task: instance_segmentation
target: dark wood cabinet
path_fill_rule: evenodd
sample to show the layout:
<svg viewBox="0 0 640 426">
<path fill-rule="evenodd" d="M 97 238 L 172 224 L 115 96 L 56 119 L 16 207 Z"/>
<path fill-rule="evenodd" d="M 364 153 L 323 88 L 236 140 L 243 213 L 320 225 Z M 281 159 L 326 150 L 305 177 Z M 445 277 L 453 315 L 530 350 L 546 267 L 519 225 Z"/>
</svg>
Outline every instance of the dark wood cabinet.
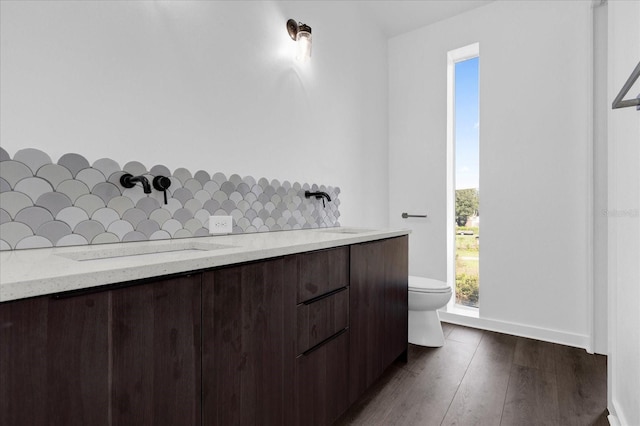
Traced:
<svg viewBox="0 0 640 426">
<path fill-rule="evenodd" d="M 281 258 L 215 270 L 204 274 L 203 283 L 203 361 L 202 370 L 203 392 L 203 423 L 209 425 L 294 425 L 294 385 L 296 282 L 290 271 L 285 270 L 288 263 Z"/>
<path fill-rule="evenodd" d="M 200 415 L 200 275 L 165 280 L 114 290 L 56 298 L 48 296 L 0 304 L 0 425 L 97 425 L 126 424 L 147 425 L 170 424 L 199 424 Z"/>
<path fill-rule="evenodd" d="M 298 254 L 220 268 L 194 274 L 0 303 L 0 425 L 15 425 L 318 425 L 331 424 L 378 378 L 389 364 L 407 352 L 407 236 Z"/>
<path fill-rule="evenodd" d="M 200 349 L 201 305 L 201 274 L 185 276 L 111 291 L 112 305 L 112 344 L 111 348 L 112 366 L 112 418 L 115 425 L 133 424 L 138 425 L 196 425 L 200 423 L 201 406 L 200 401 L 201 353 Z"/>
<path fill-rule="evenodd" d="M 349 392 L 350 402 L 354 402 L 382 373 L 397 357 L 406 356 L 408 321 L 408 274 L 407 237 L 399 237 L 390 239 L 351 245 L 350 298 L 350 335 Z"/>
<path fill-rule="evenodd" d="M 79 297 L 59 299 L 44 297 L 0 303 L 0 425 L 107 425 L 109 420 L 109 379 L 108 375 L 109 357 L 108 337 L 109 293 L 98 293 Z"/>
</svg>

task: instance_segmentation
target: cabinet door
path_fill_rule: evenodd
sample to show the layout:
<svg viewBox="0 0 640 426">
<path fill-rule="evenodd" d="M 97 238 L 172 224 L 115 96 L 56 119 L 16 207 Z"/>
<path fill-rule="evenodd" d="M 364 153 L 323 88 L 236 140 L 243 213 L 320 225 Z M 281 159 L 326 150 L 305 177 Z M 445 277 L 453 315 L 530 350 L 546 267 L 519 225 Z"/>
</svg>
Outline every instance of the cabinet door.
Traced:
<svg viewBox="0 0 640 426">
<path fill-rule="evenodd" d="M 349 246 L 334 248 L 298 254 L 290 258 L 296 260 L 298 286 L 297 303 L 301 303 L 332 291 L 349 285 Z"/>
<path fill-rule="evenodd" d="M 286 425 L 294 423 L 293 391 L 294 383 L 296 296 L 296 282 L 283 259 L 271 260 L 224 268 L 204 274 L 203 295 L 203 423 L 209 425 Z"/>
<path fill-rule="evenodd" d="M 109 420 L 108 341 L 108 318 L 109 296 L 106 292 L 54 300 L 48 296 L 2 303 L 0 307 L 0 425 L 107 425 Z"/>
<path fill-rule="evenodd" d="M 142 425 L 200 425 L 200 411 L 201 390 L 200 372 L 201 274 L 164 280 L 112 291 L 112 372 L 113 424 Z"/>
<path fill-rule="evenodd" d="M 354 402 L 383 372 L 399 356 L 406 355 L 408 324 L 408 295 L 407 236 L 351 246 L 350 317 L 350 350 L 349 393 L 350 401 Z"/>
<path fill-rule="evenodd" d="M 330 425 L 349 407 L 348 382 L 349 330 L 345 329 L 342 333 L 312 350 L 298 357 L 296 361 L 296 379 L 297 393 L 296 397 L 297 419 L 296 424 L 308 426 L 317 425 Z"/>
</svg>

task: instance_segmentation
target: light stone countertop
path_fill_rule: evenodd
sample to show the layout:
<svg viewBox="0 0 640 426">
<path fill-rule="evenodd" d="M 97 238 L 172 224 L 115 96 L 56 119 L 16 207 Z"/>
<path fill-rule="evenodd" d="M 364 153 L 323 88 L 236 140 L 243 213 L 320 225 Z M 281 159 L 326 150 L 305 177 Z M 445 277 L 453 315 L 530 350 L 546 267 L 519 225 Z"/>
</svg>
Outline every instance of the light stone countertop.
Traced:
<svg viewBox="0 0 640 426">
<path fill-rule="evenodd" d="M 200 270 L 316 250 L 400 236 L 410 234 L 409 230 L 394 229 L 376 230 L 351 227 L 339 227 L 302 230 L 229 235 L 181 239 L 53 248 L 6 251 L 0 252 L 0 302 L 130 281 Z"/>
</svg>

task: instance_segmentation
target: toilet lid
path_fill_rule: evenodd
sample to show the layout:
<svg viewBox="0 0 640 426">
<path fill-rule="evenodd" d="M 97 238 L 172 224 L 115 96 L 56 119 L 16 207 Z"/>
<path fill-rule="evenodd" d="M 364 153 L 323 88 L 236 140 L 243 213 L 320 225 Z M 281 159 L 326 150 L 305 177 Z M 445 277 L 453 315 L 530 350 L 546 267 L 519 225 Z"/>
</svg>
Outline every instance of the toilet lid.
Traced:
<svg viewBox="0 0 640 426">
<path fill-rule="evenodd" d="M 448 286 L 446 282 L 429 278 L 413 276 L 409 276 L 409 291 L 419 292 L 438 293 L 442 293 L 451 292 L 451 287 Z"/>
</svg>

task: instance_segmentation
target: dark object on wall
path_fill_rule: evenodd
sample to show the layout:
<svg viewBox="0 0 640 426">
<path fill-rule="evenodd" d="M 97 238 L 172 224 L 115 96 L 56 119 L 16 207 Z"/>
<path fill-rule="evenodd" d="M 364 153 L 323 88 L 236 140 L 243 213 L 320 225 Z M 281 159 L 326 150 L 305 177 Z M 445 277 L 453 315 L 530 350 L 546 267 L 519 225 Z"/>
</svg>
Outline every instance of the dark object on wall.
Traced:
<svg viewBox="0 0 640 426">
<path fill-rule="evenodd" d="M 635 82 L 640 76 L 640 61 L 636 66 L 616 97 L 612 104 L 612 109 L 625 108 L 625 107 L 636 106 L 636 110 L 640 110 L 640 95 L 634 99 L 623 100 L 624 96 L 628 93 L 632 86 Z"/>
</svg>

